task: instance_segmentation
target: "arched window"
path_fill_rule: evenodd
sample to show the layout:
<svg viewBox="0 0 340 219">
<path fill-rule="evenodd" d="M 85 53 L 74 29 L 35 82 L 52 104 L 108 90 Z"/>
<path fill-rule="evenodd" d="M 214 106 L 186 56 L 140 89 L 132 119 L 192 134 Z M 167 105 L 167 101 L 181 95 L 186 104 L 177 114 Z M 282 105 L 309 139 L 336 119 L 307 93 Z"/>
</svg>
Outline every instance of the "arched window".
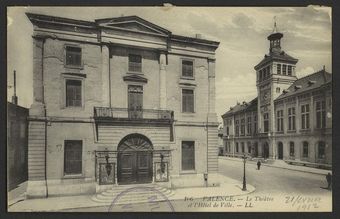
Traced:
<svg viewBox="0 0 340 219">
<path fill-rule="evenodd" d="M 319 141 L 318 144 L 318 158 L 320 159 L 324 159 L 325 157 L 325 142 L 321 141 Z"/>
<path fill-rule="evenodd" d="M 304 157 L 308 157 L 308 146 L 309 146 L 307 141 L 304 141 L 303 144 L 303 149 L 302 153 L 303 151 L 302 156 Z"/>
</svg>

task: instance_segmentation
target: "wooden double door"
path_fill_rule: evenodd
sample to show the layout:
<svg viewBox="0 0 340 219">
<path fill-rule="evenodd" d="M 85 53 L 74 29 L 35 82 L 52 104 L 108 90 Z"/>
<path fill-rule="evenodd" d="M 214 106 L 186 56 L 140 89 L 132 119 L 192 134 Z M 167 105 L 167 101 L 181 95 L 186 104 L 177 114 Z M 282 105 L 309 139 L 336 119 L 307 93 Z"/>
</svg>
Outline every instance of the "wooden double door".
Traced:
<svg viewBox="0 0 340 219">
<path fill-rule="evenodd" d="M 147 183 L 152 182 L 152 152 L 129 151 L 124 151 L 126 152 L 119 153 L 118 158 L 119 159 L 118 166 L 118 183 L 121 184 Z"/>
<path fill-rule="evenodd" d="M 118 184 L 127 184 L 144 183 L 148 183 L 152 182 L 153 172 L 153 155 L 151 142 L 143 136 L 137 134 L 133 134 L 124 138 L 120 144 L 118 148 L 117 167 L 117 178 Z"/>
</svg>

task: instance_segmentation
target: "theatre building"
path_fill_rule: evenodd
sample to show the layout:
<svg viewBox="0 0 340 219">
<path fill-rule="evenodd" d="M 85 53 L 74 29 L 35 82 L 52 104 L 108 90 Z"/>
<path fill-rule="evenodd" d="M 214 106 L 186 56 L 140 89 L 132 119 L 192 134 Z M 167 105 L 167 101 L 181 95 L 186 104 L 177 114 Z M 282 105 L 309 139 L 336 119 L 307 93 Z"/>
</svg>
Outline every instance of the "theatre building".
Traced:
<svg viewBox="0 0 340 219">
<path fill-rule="evenodd" d="M 298 79 L 295 70 L 298 60 L 292 57 L 281 49 L 281 39 L 284 35 L 276 31 L 267 37 L 270 43 L 269 52 L 259 64 L 255 66 L 256 74 L 257 97 L 248 102 L 238 103 L 222 116 L 224 123 L 224 132 L 223 136 L 224 146 L 224 155 L 231 156 L 242 156 L 245 154 L 253 158 L 276 159 L 286 160 L 291 163 L 295 163 L 323 167 L 330 167 L 332 162 L 332 75 L 323 69 Z"/>
<path fill-rule="evenodd" d="M 217 173 L 218 168 L 217 151 L 217 117 L 215 111 L 215 51 L 220 43 L 204 39 L 199 35 L 188 37 L 176 35 L 165 29 L 136 16 L 130 16 L 86 21 L 28 13 L 27 16 L 33 25 L 33 103 L 29 110 L 28 141 L 28 197 L 41 197 L 72 194 L 90 194 L 128 184 L 157 184 L 168 188 L 192 186 L 218 186 Z"/>
</svg>

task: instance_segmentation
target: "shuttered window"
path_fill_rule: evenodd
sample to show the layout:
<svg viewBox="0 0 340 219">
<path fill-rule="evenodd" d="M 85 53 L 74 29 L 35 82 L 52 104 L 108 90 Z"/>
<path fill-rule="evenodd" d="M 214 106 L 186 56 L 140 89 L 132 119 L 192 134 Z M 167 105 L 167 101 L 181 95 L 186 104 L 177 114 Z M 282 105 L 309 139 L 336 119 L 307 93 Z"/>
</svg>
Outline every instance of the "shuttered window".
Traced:
<svg viewBox="0 0 340 219">
<path fill-rule="evenodd" d="M 194 111 L 194 91 L 192 90 L 187 89 L 183 89 L 182 92 L 182 112 L 189 112 L 193 113 Z"/>
<path fill-rule="evenodd" d="M 64 157 L 64 173 L 65 175 L 70 174 L 81 174 L 82 172 L 82 141 L 80 140 L 65 140 Z"/>
<path fill-rule="evenodd" d="M 193 61 L 183 60 L 182 61 L 182 76 L 185 77 L 193 77 Z"/>
<path fill-rule="evenodd" d="M 69 107 L 78 107 L 82 106 L 81 87 L 81 81 L 79 80 L 66 80 L 66 106 Z"/>
<path fill-rule="evenodd" d="M 129 57 L 129 63 L 128 70 L 132 72 L 142 72 L 142 57 L 140 55 L 136 55 L 130 54 Z"/>
<path fill-rule="evenodd" d="M 77 47 L 70 46 L 66 46 L 66 65 L 75 66 L 81 66 L 81 48 Z"/>
<path fill-rule="evenodd" d="M 193 141 L 182 141 L 182 170 L 194 170 L 195 168 L 195 142 Z"/>
</svg>

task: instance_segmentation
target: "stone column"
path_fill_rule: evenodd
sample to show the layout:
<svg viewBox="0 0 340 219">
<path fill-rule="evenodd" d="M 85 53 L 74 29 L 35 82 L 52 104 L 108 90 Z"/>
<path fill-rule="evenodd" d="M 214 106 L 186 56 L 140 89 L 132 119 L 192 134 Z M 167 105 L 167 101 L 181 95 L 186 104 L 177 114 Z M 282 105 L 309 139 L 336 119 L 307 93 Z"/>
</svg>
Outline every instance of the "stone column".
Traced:
<svg viewBox="0 0 340 219">
<path fill-rule="evenodd" d="M 43 55 L 44 45 L 45 39 L 43 38 L 33 37 L 33 103 L 30 108 L 29 110 L 29 114 L 33 116 L 44 116 L 44 100 L 43 73 Z"/>
<path fill-rule="evenodd" d="M 160 65 L 159 74 L 160 74 L 159 77 L 160 90 L 160 94 L 159 99 L 160 97 L 159 103 L 160 109 L 166 109 L 167 101 L 166 83 L 166 54 L 163 52 L 161 52 L 159 58 L 159 67 Z"/>
<path fill-rule="evenodd" d="M 108 45 L 102 45 L 102 106 L 107 107 L 111 107 L 110 92 L 110 74 L 109 70 L 110 60 L 109 53 L 109 49 Z"/>
</svg>

